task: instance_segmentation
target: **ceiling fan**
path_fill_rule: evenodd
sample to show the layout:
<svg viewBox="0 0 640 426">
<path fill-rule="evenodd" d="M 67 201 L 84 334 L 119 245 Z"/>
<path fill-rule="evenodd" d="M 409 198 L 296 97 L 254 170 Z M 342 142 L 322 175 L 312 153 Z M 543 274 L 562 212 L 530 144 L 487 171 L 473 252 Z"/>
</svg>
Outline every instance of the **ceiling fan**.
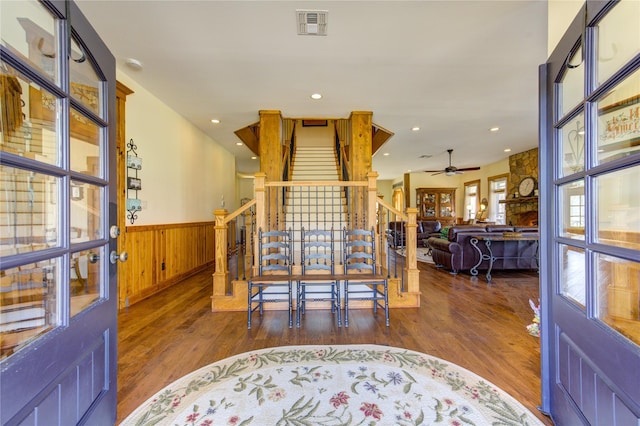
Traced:
<svg viewBox="0 0 640 426">
<path fill-rule="evenodd" d="M 479 167 L 475 167 L 459 168 L 452 166 L 451 162 L 451 158 L 453 149 L 448 149 L 449 157 L 449 166 L 442 170 L 425 170 L 425 172 L 432 172 L 434 176 L 439 174 L 444 173 L 448 176 L 451 176 L 457 174 L 461 174 L 465 171 L 478 170 L 481 168 Z"/>
</svg>

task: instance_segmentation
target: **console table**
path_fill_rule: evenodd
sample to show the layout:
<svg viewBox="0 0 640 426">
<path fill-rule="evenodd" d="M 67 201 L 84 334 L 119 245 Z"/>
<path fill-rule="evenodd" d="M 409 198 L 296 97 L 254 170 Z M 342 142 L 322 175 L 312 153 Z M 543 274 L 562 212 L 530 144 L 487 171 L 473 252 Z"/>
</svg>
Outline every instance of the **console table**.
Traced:
<svg viewBox="0 0 640 426">
<path fill-rule="evenodd" d="M 486 274 L 486 278 L 489 283 L 491 280 L 491 273 L 495 260 L 500 259 L 526 259 L 532 257 L 520 256 L 495 256 L 492 250 L 492 242 L 504 242 L 505 244 L 512 241 L 514 242 L 525 241 L 536 241 L 536 248 L 534 258 L 536 262 L 536 266 L 539 267 L 538 253 L 539 249 L 539 234 L 529 235 L 524 234 L 519 236 L 487 235 L 475 235 L 471 237 L 470 242 L 473 247 L 478 251 L 480 258 L 478 262 L 470 271 L 472 276 L 478 276 L 478 268 L 484 260 L 489 260 L 489 266 Z M 478 241 L 483 241 L 488 253 L 483 253 Z"/>
</svg>

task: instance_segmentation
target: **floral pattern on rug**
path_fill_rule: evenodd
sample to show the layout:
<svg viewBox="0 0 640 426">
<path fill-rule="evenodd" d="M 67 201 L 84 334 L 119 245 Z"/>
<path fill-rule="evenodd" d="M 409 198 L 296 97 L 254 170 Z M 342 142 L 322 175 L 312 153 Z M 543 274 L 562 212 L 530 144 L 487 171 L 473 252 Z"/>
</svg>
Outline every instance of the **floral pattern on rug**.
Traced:
<svg viewBox="0 0 640 426">
<path fill-rule="evenodd" d="M 334 346 L 303 346 L 270 348 L 242 354 L 219 361 L 189 374 L 166 387 L 142 405 L 125 420 L 121 425 L 181 425 L 198 426 L 221 425 L 414 425 L 542 425 L 533 414 L 509 395 L 475 374 L 435 357 L 399 348 L 371 345 L 338 345 Z"/>
</svg>

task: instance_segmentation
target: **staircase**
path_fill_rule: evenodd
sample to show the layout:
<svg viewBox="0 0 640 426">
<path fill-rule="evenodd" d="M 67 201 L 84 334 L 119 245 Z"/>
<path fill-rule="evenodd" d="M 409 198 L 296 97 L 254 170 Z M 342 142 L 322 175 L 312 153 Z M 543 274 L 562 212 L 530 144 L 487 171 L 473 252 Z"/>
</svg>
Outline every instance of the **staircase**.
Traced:
<svg viewBox="0 0 640 426">
<path fill-rule="evenodd" d="M 263 228 L 275 225 L 280 229 L 291 229 L 293 233 L 293 269 L 296 274 L 300 271 L 301 228 L 312 229 L 334 230 L 334 257 L 338 274 L 342 269 L 341 256 L 342 230 L 357 223 L 357 212 L 352 215 L 351 199 L 364 204 L 357 207 L 364 215 L 379 208 L 377 197 L 364 197 L 357 199 L 357 191 L 364 191 L 365 195 L 376 191 L 375 180 L 370 179 L 351 182 L 341 182 L 336 156 L 332 146 L 320 147 L 307 147 L 298 145 L 292 159 L 289 181 L 268 183 L 265 174 L 256 175 L 255 184 L 256 199 L 229 215 L 224 211 L 216 216 L 216 222 L 227 224 L 237 219 L 255 205 L 256 225 Z M 213 275 L 212 312 L 247 310 L 248 286 L 244 275 L 233 275 L 228 268 L 228 245 L 216 243 L 216 271 Z M 420 307 L 419 275 L 414 254 L 409 247 L 405 269 L 393 272 L 389 278 L 389 307 Z M 228 242 L 229 226 L 216 226 L 214 239 L 218 242 Z M 379 249 L 383 268 L 389 266 L 383 244 Z M 245 256 L 244 263 L 250 277 L 253 253 Z M 402 220 L 415 224 L 415 212 L 400 216 Z M 283 304 L 273 303 L 267 309 L 279 310 L 287 308 Z M 363 302 L 358 307 L 370 309 L 370 302 Z M 389 214 L 390 207 L 382 201 L 382 207 Z M 409 228 L 409 234 L 415 232 L 415 228 Z"/>
<path fill-rule="evenodd" d="M 285 206 L 286 227 L 294 230 L 294 241 L 301 241 L 301 228 L 309 229 L 334 230 L 334 240 L 338 245 L 341 238 L 341 231 L 346 224 L 347 201 L 342 187 L 338 186 L 303 186 L 288 187 Z M 297 147 L 293 159 L 291 181 L 300 182 L 339 181 L 338 167 L 333 146 L 307 147 Z"/>
<path fill-rule="evenodd" d="M 304 186 L 287 188 L 286 209 L 285 207 L 287 225 L 298 231 L 303 226 L 308 229 L 340 230 L 344 226 L 347 206 L 344 192 L 340 186 Z M 300 182 L 339 181 L 338 168 L 334 148 L 330 147 L 300 147 L 296 149 L 293 160 L 291 181 Z"/>
<path fill-rule="evenodd" d="M 296 147 L 293 160 L 291 181 L 322 181 L 339 180 L 338 168 L 335 153 L 335 148 L 332 146 L 319 146 L 317 147 L 307 146 Z"/>
</svg>

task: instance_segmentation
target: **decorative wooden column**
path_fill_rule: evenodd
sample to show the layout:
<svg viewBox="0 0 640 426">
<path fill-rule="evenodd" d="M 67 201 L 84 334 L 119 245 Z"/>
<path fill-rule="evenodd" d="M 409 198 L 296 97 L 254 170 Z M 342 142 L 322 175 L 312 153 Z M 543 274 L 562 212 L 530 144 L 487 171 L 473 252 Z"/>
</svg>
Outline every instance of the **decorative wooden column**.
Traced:
<svg viewBox="0 0 640 426">
<path fill-rule="evenodd" d="M 406 262 L 405 269 L 407 276 L 407 291 L 410 293 L 419 293 L 419 271 L 417 267 L 417 249 L 417 217 L 418 209 L 410 206 L 406 211 L 408 218 L 406 226 L 405 224 L 406 232 Z"/>
<path fill-rule="evenodd" d="M 118 81 L 116 81 L 116 162 L 117 216 L 117 225 L 120 230 L 120 235 L 117 240 L 117 253 L 125 252 L 132 253 L 127 246 L 126 219 L 126 174 L 125 170 L 126 166 L 126 97 L 134 92 L 126 86 Z M 128 306 L 129 285 L 126 279 L 127 275 L 125 269 L 130 267 L 131 263 L 125 263 L 118 264 L 118 271 L 117 275 L 118 285 L 118 309 L 122 309 Z"/>
<path fill-rule="evenodd" d="M 406 209 L 407 208 L 411 205 L 410 201 L 411 195 L 411 177 L 410 173 L 405 173 L 404 176 L 403 183 L 403 187 L 405 199 L 404 205 Z"/>
<path fill-rule="evenodd" d="M 283 152 L 281 135 L 282 129 L 282 121 L 281 112 L 277 110 L 263 110 L 259 111 L 260 117 L 259 140 L 260 172 L 264 173 L 268 181 L 281 181 L 282 153 Z M 267 214 L 269 219 L 269 229 L 279 229 L 276 222 L 278 205 L 277 200 L 277 188 L 269 188 L 266 199 L 269 210 Z M 266 221 L 263 225 L 263 230 L 266 229 Z"/>
<path fill-rule="evenodd" d="M 228 238 L 227 231 L 227 227 L 225 220 L 229 212 L 225 209 L 217 209 L 213 212 L 216 218 L 215 231 L 215 271 L 213 275 L 213 296 L 214 300 L 218 296 L 225 296 L 227 293 L 227 284 L 229 276 L 227 258 L 227 242 Z M 212 309 L 214 307 L 212 299 Z"/>
<path fill-rule="evenodd" d="M 368 198 L 367 196 L 368 204 L 366 229 L 370 229 L 376 225 L 377 213 L 377 179 L 379 175 L 376 171 L 371 171 L 367 173 L 368 189 Z M 376 226 L 376 233 L 379 232 Z"/>
<path fill-rule="evenodd" d="M 351 135 L 349 149 L 350 179 L 354 181 L 363 181 L 368 179 L 367 174 L 372 170 L 372 112 L 368 111 L 353 111 L 350 116 L 351 128 Z M 354 188 L 351 192 L 351 203 L 353 211 L 351 226 L 355 228 L 360 227 L 366 227 L 366 223 L 368 215 L 367 207 L 365 204 L 365 191 L 361 188 Z"/>
<path fill-rule="evenodd" d="M 266 190 L 265 184 L 266 182 L 266 174 L 262 172 L 255 173 L 254 186 L 254 190 L 256 202 L 256 232 L 266 229 L 267 219 L 265 210 Z M 254 260 L 253 264 L 257 266 L 259 264 L 258 251 L 258 243 L 256 238 L 254 241 L 254 247 L 252 247 L 252 252 L 254 255 Z M 253 270 L 252 274 L 258 272 Z"/>
</svg>

